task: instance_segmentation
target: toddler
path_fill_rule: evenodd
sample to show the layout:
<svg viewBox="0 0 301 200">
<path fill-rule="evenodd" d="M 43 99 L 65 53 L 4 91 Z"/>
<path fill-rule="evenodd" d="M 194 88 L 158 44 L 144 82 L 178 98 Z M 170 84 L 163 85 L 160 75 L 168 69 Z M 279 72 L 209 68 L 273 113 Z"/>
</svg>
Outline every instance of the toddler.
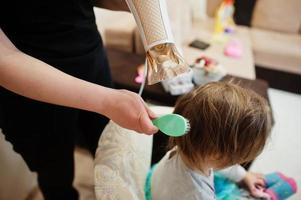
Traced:
<svg viewBox="0 0 301 200">
<path fill-rule="evenodd" d="M 187 94 L 180 98 L 176 105 L 174 113 L 180 114 L 189 120 L 191 128 L 187 134 L 181 137 L 169 137 L 169 146 L 170 150 L 156 166 L 150 171 L 146 185 L 146 193 L 147 199 L 158 200 L 209 200 L 216 199 L 214 183 L 214 171 L 219 170 L 219 174 L 223 175 L 235 182 L 240 182 L 244 183 L 251 194 L 255 197 L 263 197 L 264 192 L 260 193 L 259 188 L 263 188 L 265 184 L 262 175 L 246 172 L 239 164 L 253 160 L 263 149 L 270 132 L 270 110 L 266 101 L 254 92 L 231 83 L 216 82 L 207 84 Z"/>
</svg>

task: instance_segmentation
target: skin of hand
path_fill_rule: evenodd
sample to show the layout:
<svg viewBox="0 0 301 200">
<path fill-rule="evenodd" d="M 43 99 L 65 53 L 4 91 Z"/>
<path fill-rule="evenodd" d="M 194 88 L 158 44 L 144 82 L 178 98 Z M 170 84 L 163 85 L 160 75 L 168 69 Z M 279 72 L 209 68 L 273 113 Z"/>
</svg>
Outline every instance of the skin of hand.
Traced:
<svg viewBox="0 0 301 200">
<path fill-rule="evenodd" d="M 20 95 L 40 101 L 65 106 L 96 112 L 104 115 L 111 119 L 121 126 L 129 129 L 148 134 L 153 134 L 159 130 L 152 124 L 151 119 L 156 117 L 145 104 L 141 97 L 134 93 L 123 90 L 116 90 L 100 86 L 74 77 L 64 73 L 51 66 L 20 51 L 13 45 L 0 28 L 0 86 L 1 86 Z"/>
<path fill-rule="evenodd" d="M 152 123 L 151 119 L 157 118 L 156 116 L 146 105 L 143 100 L 138 94 L 125 90 L 110 90 L 110 95 L 106 96 L 111 100 L 104 101 L 108 103 L 107 107 L 112 109 L 108 109 L 102 112 L 118 124 L 126 128 L 130 128 L 136 131 L 141 133 L 152 134 L 156 133 L 158 130 Z"/>
<path fill-rule="evenodd" d="M 246 187 L 248 189 L 252 196 L 259 198 L 262 198 L 264 194 L 263 189 L 264 191 L 265 185 L 264 177 L 262 174 L 250 172 L 248 172 L 242 181 L 242 182 Z"/>
</svg>

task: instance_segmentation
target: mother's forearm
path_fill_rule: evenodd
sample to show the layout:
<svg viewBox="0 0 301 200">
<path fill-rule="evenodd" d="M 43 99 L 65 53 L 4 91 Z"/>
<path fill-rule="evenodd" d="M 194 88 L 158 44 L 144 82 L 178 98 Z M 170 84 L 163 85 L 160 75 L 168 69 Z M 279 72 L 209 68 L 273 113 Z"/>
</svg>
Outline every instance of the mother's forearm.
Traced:
<svg viewBox="0 0 301 200">
<path fill-rule="evenodd" d="M 102 103 L 103 99 L 99 97 L 106 96 L 109 91 L 111 90 L 79 79 L 64 73 L 45 63 L 21 52 L 16 51 L 16 52 L 10 54 L 0 60 L 0 82 L 1 86 L 18 94 L 37 100 L 41 101 L 65 106 L 74 107 L 91 111 L 102 112 L 102 106 L 105 102 Z"/>
<path fill-rule="evenodd" d="M 110 100 L 109 97 L 113 90 L 71 76 L 49 65 L 18 50 L 0 28 L 0 86 L 1 86 L 20 95 L 40 101 L 55 104 L 87 110 L 105 114 L 107 109 L 107 104 Z"/>
</svg>

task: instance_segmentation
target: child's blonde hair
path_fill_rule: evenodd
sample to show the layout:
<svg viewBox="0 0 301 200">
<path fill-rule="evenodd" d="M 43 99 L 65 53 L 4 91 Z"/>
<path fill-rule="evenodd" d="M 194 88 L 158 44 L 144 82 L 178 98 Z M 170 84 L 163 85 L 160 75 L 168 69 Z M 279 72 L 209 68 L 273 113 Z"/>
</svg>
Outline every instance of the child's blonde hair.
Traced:
<svg viewBox="0 0 301 200">
<path fill-rule="evenodd" d="M 176 146 L 180 154 L 185 157 L 192 166 L 197 167 L 201 159 L 213 159 L 221 163 L 223 167 L 239 163 L 240 164 L 254 159 L 263 149 L 269 134 L 271 125 L 270 118 L 270 110 L 266 100 L 261 97 L 254 92 L 243 88 L 232 83 L 214 82 L 216 83 L 210 83 L 196 89 L 180 98 L 176 104 L 174 113 L 180 114 L 190 121 L 191 129 L 189 133 L 181 137 L 171 137 L 169 141 L 169 148 Z"/>
</svg>

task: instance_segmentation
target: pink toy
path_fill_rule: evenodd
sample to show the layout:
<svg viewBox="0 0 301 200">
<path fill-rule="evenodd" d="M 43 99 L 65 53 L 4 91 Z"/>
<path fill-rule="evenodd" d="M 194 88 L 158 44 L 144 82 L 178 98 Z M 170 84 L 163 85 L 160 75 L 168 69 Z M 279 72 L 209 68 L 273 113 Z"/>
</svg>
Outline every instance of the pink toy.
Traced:
<svg viewBox="0 0 301 200">
<path fill-rule="evenodd" d="M 143 74 L 140 74 L 135 77 L 135 82 L 141 84 L 142 83 L 144 79 Z"/>
<path fill-rule="evenodd" d="M 139 84 L 143 83 L 144 77 L 144 65 L 141 65 L 137 67 L 137 76 L 135 78 L 135 82 Z"/>
<path fill-rule="evenodd" d="M 224 52 L 225 55 L 231 57 L 236 58 L 240 58 L 242 55 L 242 47 L 241 43 L 237 40 L 233 40 L 229 42 L 226 46 Z"/>
<path fill-rule="evenodd" d="M 282 200 L 286 199 L 297 192 L 297 185 L 294 179 L 290 178 L 279 172 L 275 172 L 265 176 L 266 189 L 264 192 L 269 195 L 271 200 Z"/>
</svg>

